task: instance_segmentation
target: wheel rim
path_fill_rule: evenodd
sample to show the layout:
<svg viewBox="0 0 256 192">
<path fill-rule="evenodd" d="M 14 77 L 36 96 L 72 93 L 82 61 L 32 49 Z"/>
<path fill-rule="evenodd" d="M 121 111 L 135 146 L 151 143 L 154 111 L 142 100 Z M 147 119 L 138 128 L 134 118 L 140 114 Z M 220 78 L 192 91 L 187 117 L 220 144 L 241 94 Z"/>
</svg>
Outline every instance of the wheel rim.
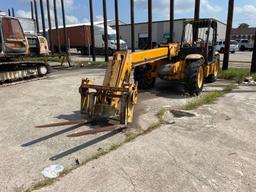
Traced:
<svg viewBox="0 0 256 192">
<path fill-rule="evenodd" d="M 203 68 L 201 65 L 198 70 L 198 77 L 197 81 L 198 83 L 198 88 L 201 88 L 203 84 L 204 75 L 203 74 L 204 70 L 203 72 Z"/>
<path fill-rule="evenodd" d="M 39 69 L 39 73 L 42 75 L 46 75 L 48 71 L 46 66 L 40 66 Z"/>
</svg>

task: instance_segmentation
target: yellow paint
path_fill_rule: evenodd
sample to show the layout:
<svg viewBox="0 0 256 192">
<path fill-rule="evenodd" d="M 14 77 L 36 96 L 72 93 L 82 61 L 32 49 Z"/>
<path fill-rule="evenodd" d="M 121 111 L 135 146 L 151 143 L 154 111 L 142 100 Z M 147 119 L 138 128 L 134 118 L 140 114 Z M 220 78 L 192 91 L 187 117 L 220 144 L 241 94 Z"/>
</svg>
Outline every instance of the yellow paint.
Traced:
<svg viewBox="0 0 256 192">
<path fill-rule="evenodd" d="M 120 109 L 122 100 L 121 97 L 124 92 L 120 91 L 115 91 L 114 88 L 124 88 L 128 89 L 127 106 L 127 113 L 126 122 L 131 123 L 133 119 L 134 106 L 137 102 L 138 92 L 136 84 L 130 82 L 131 73 L 133 68 L 141 65 L 146 64 L 151 65 L 151 70 L 146 74 L 149 80 L 153 78 L 158 77 L 157 69 L 159 65 L 163 64 L 167 64 L 171 62 L 171 58 L 179 55 L 180 49 L 180 44 L 170 44 L 159 48 L 142 51 L 138 52 L 130 53 L 126 51 L 121 51 L 114 54 L 113 60 L 109 62 L 107 68 L 104 79 L 102 87 L 107 87 L 109 91 L 103 91 L 99 93 L 96 97 L 94 106 L 98 109 L 94 111 L 94 116 L 112 116 L 113 114 L 120 115 Z M 172 80 L 184 80 L 184 73 L 186 65 L 186 60 L 180 60 L 170 65 L 170 73 L 167 77 L 167 79 Z M 204 78 L 211 74 L 215 73 L 218 69 L 217 65 L 218 64 L 214 63 L 201 68 L 200 66 L 198 78 L 198 82 L 199 86 L 202 86 Z M 85 112 L 88 111 L 90 101 L 91 97 L 83 93 L 80 88 L 81 98 L 81 110 Z M 93 84 L 89 79 L 83 81 L 84 84 Z M 107 93 L 113 96 L 106 96 Z M 98 92 L 97 87 L 94 91 Z M 88 90 L 86 91 L 90 92 L 93 90 Z"/>
</svg>

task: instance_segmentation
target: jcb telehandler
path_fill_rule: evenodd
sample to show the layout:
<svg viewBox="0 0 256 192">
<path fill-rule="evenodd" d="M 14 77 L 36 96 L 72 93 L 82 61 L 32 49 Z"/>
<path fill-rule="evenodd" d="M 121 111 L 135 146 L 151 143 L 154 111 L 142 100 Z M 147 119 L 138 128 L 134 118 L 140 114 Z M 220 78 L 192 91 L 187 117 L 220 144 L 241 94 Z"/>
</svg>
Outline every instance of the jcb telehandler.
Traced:
<svg viewBox="0 0 256 192">
<path fill-rule="evenodd" d="M 95 85 L 88 79 L 83 79 L 80 87 L 81 101 L 81 113 L 85 115 L 85 119 L 72 122 L 66 122 L 66 124 L 73 124 L 91 121 L 96 121 L 99 119 L 114 119 L 120 121 L 121 126 L 125 126 L 132 122 L 134 106 L 137 102 L 138 92 L 137 88 L 146 89 L 153 87 L 157 77 L 166 80 L 178 80 L 184 82 L 184 89 L 191 95 L 198 95 L 203 89 L 204 82 L 211 82 L 215 81 L 219 70 L 219 55 L 215 50 L 217 35 L 217 21 L 210 19 L 201 19 L 196 21 L 192 20 L 184 22 L 184 28 L 181 43 L 172 43 L 167 45 L 163 45 L 158 48 L 132 53 L 125 51 L 115 53 L 112 61 L 109 62 L 105 75 L 103 86 Z M 72 136 L 79 136 L 88 134 L 88 131 L 71 135 Z M 134 68 L 134 82 L 131 81 L 131 75 Z M 51 124 L 47 126 L 66 125 L 61 123 L 59 124 Z"/>
</svg>

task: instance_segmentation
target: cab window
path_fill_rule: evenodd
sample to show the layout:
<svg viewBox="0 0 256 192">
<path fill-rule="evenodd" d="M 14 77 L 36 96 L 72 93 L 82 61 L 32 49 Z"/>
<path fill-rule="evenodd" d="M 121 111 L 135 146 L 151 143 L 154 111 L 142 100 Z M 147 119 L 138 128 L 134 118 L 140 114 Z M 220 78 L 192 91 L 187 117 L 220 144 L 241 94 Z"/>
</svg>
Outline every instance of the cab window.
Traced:
<svg viewBox="0 0 256 192">
<path fill-rule="evenodd" d="M 10 18 L 3 18 L 3 36 L 5 40 L 12 39 L 24 39 L 24 35 L 20 24 L 18 20 Z"/>
</svg>

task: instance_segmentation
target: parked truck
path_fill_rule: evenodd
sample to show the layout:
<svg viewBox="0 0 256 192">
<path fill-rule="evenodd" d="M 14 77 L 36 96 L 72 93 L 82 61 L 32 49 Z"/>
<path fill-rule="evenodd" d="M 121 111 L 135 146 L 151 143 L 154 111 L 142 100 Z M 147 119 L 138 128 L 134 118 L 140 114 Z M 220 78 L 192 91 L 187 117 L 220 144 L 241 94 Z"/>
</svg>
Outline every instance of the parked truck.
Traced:
<svg viewBox="0 0 256 192">
<path fill-rule="evenodd" d="M 239 40 L 239 49 L 240 51 L 244 51 L 247 50 L 252 51 L 253 49 L 254 44 L 253 41 L 251 41 L 247 39 L 243 39 Z"/>
<path fill-rule="evenodd" d="M 87 55 L 91 52 L 89 48 L 92 44 L 91 39 L 91 26 L 88 24 L 80 24 L 76 25 L 71 25 L 66 27 L 69 47 L 72 48 L 76 49 L 82 53 L 80 54 Z M 102 23 L 99 23 L 94 25 L 95 42 L 95 46 L 96 54 L 100 54 L 104 53 L 104 27 Z M 57 34 L 57 29 L 53 29 L 47 33 L 51 34 L 54 38 L 53 39 L 54 50 L 58 50 L 58 37 L 59 39 L 60 43 L 60 47 L 63 51 L 65 47 L 64 29 L 61 27 L 58 32 L 59 34 L 59 38 Z M 117 48 L 116 32 L 117 31 L 112 28 L 108 26 L 108 53 L 109 55 L 113 55 L 113 54 Z M 121 50 L 125 50 L 128 48 L 127 43 L 123 40 L 121 38 L 120 42 L 120 46 Z"/>
</svg>

